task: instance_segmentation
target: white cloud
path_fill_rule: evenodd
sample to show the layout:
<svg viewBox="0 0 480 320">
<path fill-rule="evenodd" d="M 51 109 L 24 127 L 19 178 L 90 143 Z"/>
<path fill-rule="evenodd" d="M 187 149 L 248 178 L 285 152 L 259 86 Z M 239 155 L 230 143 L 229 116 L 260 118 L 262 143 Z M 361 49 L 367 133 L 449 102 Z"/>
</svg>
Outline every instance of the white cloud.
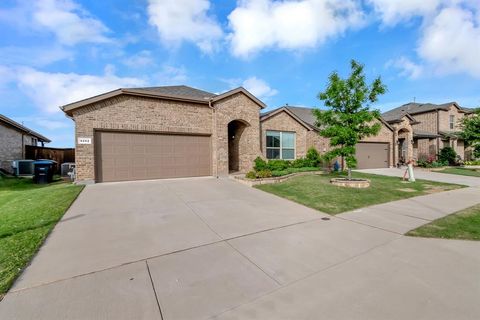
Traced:
<svg viewBox="0 0 480 320">
<path fill-rule="evenodd" d="M 45 47 L 47 46 L 31 47 L 8 46 L 0 48 L 0 64 L 5 65 L 26 65 L 39 67 L 40 66 L 45 66 L 55 62 L 67 59 L 68 60 L 72 60 L 74 56 L 74 52 L 68 50 L 61 46 L 55 46 Z"/>
<path fill-rule="evenodd" d="M 424 71 L 424 67 L 419 64 L 416 63 L 407 58 L 403 56 L 395 60 L 390 61 L 387 63 L 387 67 L 392 66 L 401 70 L 400 73 L 401 76 L 404 76 L 412 79 L 416 79 L 423 75 Z"/>
<path fill-rule="evenodd" d="M 214 51 L 216 44 L 223 36 L 223 32 L 219 24 L 213 17 L 208 15 L 211 3 L 207 0 L 149 0 L 148 9 L 149 23 L 156 27 L 161 39 L 165 44 L 172 45 L 179 45 L 182 41 L 186 41 L 194 43 L 205 53 L 210 53 Z"/>
<path fill-rule="evenodd" d="M 251 93 L 255 96 L 260 99 L 264 99 L 275 95 L 279 92 L 277 90 L 270 87 L 265 81 L 254 76 L 243 81 L 242 86 Z"/>
<path fill-rule="evenodd" d="M 480 79 L 480 66 L 478 59 L 480 48 L 480 2 L 476 0 L 424 0 L 420 1 L 412 0 L 395 1 L 385 0 L 369 0 L 385 25 L 393 26 L 404 21 L 416 16 L 422 19 L 422 24 L 420 28 L 420 35 L 416 47 L 419 63 L 413 63 L 412 61 L 401 58 L 390 64 L 395 67 L 403 69 L 402 74 L 411 78 L 416 78 L 426 73 L 431 74 L 443 74 L 464 73 Z"/>
<path fill-rule="evenodd" d="M 382 21 L 385 25 L 391 26 L 403 21 L 408 20 L 415 16 L 422 17 L 434 13 L 439 6 L 445 0 L 400 0 L 402 1 L 394 0 L 367 0 L 373 6 L 375 11 L 379 14 Z"/>
<path fill-rule="evenodd" d="M 126 58 L 122 61 L 125 65 L 131 68 L 142 68 L 153 65 L 154 64 L 154 60 L 150 51 L 146 50 L 143 50 L 133 55 Z"/>
<path fill-rule="evenodd" d="M 240 57 L 247 57 L 266 48 L 276 48 L 293 50 L 314 47 L 320 45 L 329 38 L 340 35 L 348 29 L 362 26 L 364 15 L 358 3 L 352 0 L 312 0 L 290 1 L 254 0 L 245 0 L 240 2 L 228 17 L 232 32 L 229 36 L 233 54 Z"/>
<path fill-rule="evenodd" d="M 444 8 L 423 31 L 423 35 L 419 42 L 418 52 L 421 57 L 433 65 L 436 70 L 441 73 L 449 73 L 464 72 L 480 79 L 480 65 L 479 61 L 480 49 L 480 17 L 479 13 L 460 7 Z"/>
<path fill-rule="evenodd" d="M 178 67 L 167 65 L 163 65 L 160 71 L 150 75 L 150 82 L 156 85 L 174 85 L 185 84 L 188 79 L 187 71 L 184 66 Z"/>
<path fill-rule="evenodd" d="M 12 73 L 16 74 L 15 81 L 22 92 L 32 100 L 36 106 L 47 112 L 52 113 L 59 112 L 59 106 L 73 102 L 106 92 L 122 87 L 132 87 L 145 85 L 145 81 L 137 78 L 120 77 L 108 72 L 104 75 L 99 76 L 93 75 L 84 75 L 73 73 L 54 73 L 44 72 L 28 67 L 19 67 L 11 70 Z"/>
<path fill-rule="evenodd" d="M 85 10 L 79 5 L 73 1 L 69 0 L 38 0 L 33 3 L 33 10 L 32 15 L 35 23 L 55 34 L 60 43 L 68 45 L 74 45 L 81 42 L 99 43 L 111 41 L 105 35 L 109 30 L 102 22 L 94 18 Z"/>
</svg>

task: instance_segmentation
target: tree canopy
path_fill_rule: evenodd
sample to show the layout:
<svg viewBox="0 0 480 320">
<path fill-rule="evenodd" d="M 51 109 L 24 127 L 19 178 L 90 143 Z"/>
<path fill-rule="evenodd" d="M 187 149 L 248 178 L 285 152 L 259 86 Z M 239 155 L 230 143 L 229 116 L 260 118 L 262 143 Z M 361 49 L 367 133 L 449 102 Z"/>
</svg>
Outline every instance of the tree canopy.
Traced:
<svg viewBox="0 0 480 320">
<path fill-rule="evenodd" d="M 480 108 L 478 108 L 472 116 L 466 116 L 462 118 L 461 122 L 462 134 L 461 132 L 462 137 L 467 143 L 469 145 L 474 147 L 474 154 L 476 158 L 480 157 Z"/>
<path fill-rule="evenodd" d="M 351 62 L 351 72 L 348 78 L 342 79 L 336 71 L 329 76 L 326 89 L 318 94 L 318 98 L 323 101 L 328 110 L 323 110 L 315 109 L 314 113 L 316 117 L 316 124 L 320 129 L 320 135 L 330 139 L 330 144 L 333 149 L 328 152 L 327 156 L 331 158 L 340 156 L 344 158 L 349 169 L 356 167 L 357 161 L 355 155 L 356 151 L 355 147 L 358 142 L 364 138 L 378 133 L 381 128 L 381 124 L 375 120 L 380 118 L 380 112 L 377 110 L 372 110 L 371 105 L 377 101 L 379 96 L 385 93 L 387 89 L 379 76 L 369 85 L 366 82 L 366 78 L 364 72 L 364 66 L 353 59 Z"/>
</svg>

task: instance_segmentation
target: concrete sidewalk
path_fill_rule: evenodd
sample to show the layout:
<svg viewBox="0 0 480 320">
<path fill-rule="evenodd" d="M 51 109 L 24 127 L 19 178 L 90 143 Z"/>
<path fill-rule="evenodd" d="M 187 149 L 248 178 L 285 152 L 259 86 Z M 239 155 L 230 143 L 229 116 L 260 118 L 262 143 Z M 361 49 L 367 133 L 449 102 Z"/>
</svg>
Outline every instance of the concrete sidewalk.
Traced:
<svg viewBox="0 0 480 320">
<path fill-rule="evenodd" d="M 437 219 L 480 203 L 480 188 L 469 187 L 460 189 L 421 196 L 386 203 L 363 208 L 340 214 L 335 217 L 339 218 L 349 220 L 396 233 L 403 234 L 413 229 Z"/>
<path fill-rule="evenodd" d="M 441 173 L 423 170 L 421 169 L 415 169 L 414 174 L 416 179 L 420 179 L 440 182 L 465 185 L 472 187 L 480 187 L 480 178 L 476 177 L 458 175 Z M 406 169 L 404 168 L 399 169 L 397 168 L 381 168 L 379 169 L 370 169 L 354 170 L 360 172 L 374 174 L 389 176 L 403 177 Z"/>
</svg>

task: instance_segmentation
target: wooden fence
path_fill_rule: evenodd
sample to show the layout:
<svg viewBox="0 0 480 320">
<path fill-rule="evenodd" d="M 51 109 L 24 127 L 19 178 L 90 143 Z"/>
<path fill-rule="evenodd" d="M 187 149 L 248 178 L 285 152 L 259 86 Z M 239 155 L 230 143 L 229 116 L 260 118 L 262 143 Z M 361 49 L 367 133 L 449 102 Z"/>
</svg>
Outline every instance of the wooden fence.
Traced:
<svg viewBox="0 0 480 320">
<path fill-rule="evenodd" d="M 33 159 L 31 160 L 46 159 L 53 160 L 57 162 L 56 171 L 59 172 L 61 163 L 70 162 L 75 162 L 75 148 L 54 148 L 34 146 L 30 146 L 26 145 L 25 148 L 25 159 Z"/>
</svg>

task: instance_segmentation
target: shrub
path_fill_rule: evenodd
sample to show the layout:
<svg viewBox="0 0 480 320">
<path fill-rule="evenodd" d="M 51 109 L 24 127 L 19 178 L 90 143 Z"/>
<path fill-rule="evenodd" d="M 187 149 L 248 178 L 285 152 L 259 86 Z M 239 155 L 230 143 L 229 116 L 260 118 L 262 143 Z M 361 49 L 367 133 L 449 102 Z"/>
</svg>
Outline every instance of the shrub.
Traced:
<svg viewBox="0 0 480 320">
<path fill-rule="evenodd" d="M 420 167 L 428 168 L 432 165 L 427 160 L 423 159 L 419 159 L 417 162 L 417 165 Z"/>
<path fill-rule="evenodd" d="M 266 170 L 262 170 L 257 172 L 256 173 L 257 178 L 267 178 L 272 177 L 272 171 L 267 169 L 264 169 Z"/>
<path fill-rule="evenodd" d="M 257 157 L 254 161 L 254 169 L 255 171 L 259 171 L 266 170 L 267 168 L 267 162 L 263 159 L 261 157 Z"/>
<path fill-rule="evenodd" d="M 247 172 L 245 177 L 248 179 L 255 179 L 257 178 L 256 173 L 255 171 L 251 171 Z"/>
<path fill-rule="evenodd" d="M 294 168 L 299 168 L 306 167 L 310 166 L 310 161 L 308 159 L 304 158 L 299 158 L 293 161 L 292 160 L 291 166 Z"/>
<path fill-rule="evenodd" d="M 267 169 L 271 170 L 272 171 L 280 170 L 284 170 L 290 167 L 291 165 L 291 161 L 285 160 L 276 159 L 274 160 L 269 160 L 267 164 Z"/>
<path fill-rule="evenodd" d="M 449 147 L 444 147 L 444 148 L 440 150 L 440 153 L 438 157 L 439 161 L 440 162 L 445 163 L 445 162 L 451 165 L 455 165 L 456 161 L 457 154 L 453 148 Z"/>
<path fill-rule="evenodd" d="M 313 147 L 312 147 L 308 149 L 306 156 L 306 160 L 307 160 L 310 167 L 318 167 L 322 159 L 318 151 Z"/>
<path fill-rule="evenodd" d="M 480 165 L 480 160 L 475 160 L 473 161 L 465 161 L 464 165 Z"/>
</svg>

